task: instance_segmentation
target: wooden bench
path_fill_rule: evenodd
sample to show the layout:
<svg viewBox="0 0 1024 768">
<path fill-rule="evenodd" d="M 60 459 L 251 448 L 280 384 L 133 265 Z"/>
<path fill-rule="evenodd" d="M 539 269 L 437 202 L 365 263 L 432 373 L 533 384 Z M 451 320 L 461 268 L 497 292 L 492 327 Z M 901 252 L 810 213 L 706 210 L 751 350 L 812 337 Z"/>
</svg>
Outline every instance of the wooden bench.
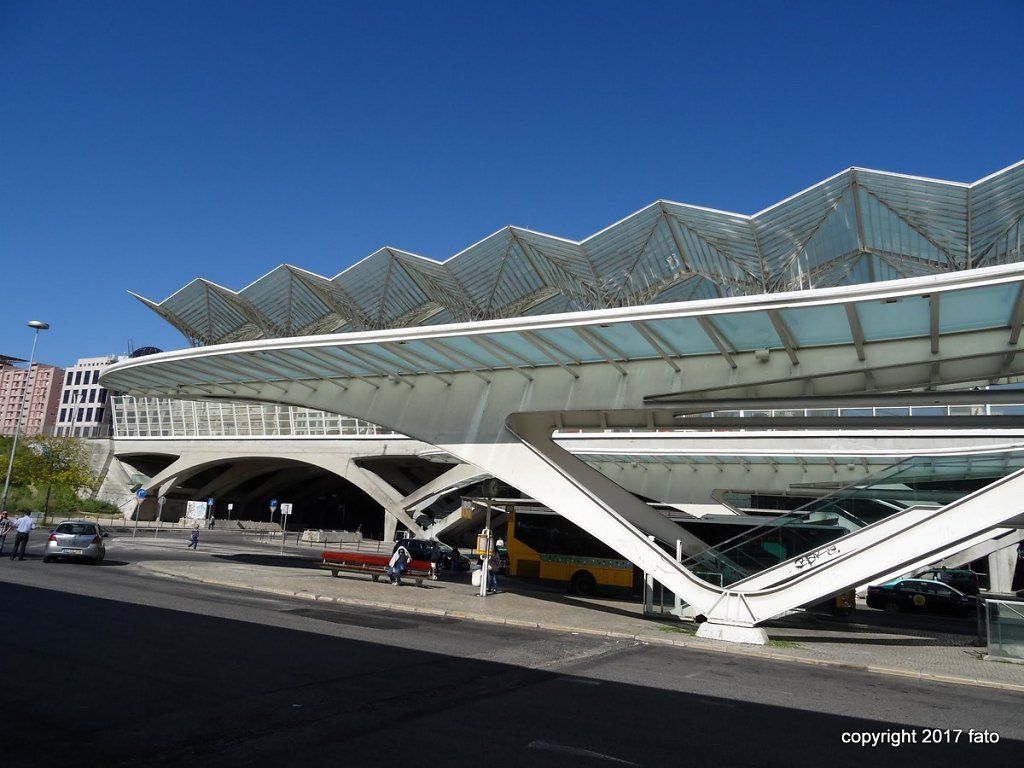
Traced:
<svg viewBox="0 0 1024 768">
<path fill-rule="evenodd" d="M 391 555 L 387 554 L 329 551 L 323 551 L 321 568 L 331 571 L 332 577 L 337 577 L 342 572 L 359 573 L 371 576 L 374 582 L 378 582 L 381 576 L 387 576 L 386 572 Z M 408 560 L 407 569 L 402 575 L 402 579 L 409 579 L 415 582 L 415 586 L 422 586 L 422 582 L 430 577 L 430 563 L 422 560 Z"/>
</svg>

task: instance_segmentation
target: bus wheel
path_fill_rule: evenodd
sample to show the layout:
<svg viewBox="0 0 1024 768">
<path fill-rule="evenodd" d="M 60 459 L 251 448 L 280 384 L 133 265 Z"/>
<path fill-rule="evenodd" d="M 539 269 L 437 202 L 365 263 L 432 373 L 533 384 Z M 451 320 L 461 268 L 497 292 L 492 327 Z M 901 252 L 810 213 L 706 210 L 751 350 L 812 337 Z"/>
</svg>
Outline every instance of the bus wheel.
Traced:
<svg viewBox="0 0 1024 768">
<path fill-rule="evenodd" d="M 585 596 L 592 595 L 596 587 L 596 581 L 593 575 L 586 571 L 579 571 L 573 575 L 570 581 L 569 588 L 570 593 Z"/>
</svg>

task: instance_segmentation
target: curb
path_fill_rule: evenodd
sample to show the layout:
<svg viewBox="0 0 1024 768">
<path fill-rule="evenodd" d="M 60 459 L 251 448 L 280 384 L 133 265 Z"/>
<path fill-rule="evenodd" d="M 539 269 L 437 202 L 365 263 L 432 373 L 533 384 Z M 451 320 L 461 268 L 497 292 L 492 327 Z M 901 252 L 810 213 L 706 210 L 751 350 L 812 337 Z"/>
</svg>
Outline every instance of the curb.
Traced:
<svg viewBox="0 0 1024 768">
<path fill-rule="evenodd" d="M 366 607 L 422 615 L 456 618 L 462 620 L 557 632 L 580 634 L 628 641 L 643 644 L 682 647 L 692 650 L 847 670 L 940 683 L 969 686 L 1024 693 L 1024 685 L 930 673 L 872 664 L 865 664 L 776 653 L 768 649 L 734 644 L 726 645 L 709 644 L 691 637 L 671 638 L 617 631 L 586 628 L 471 613 L 456 610 L 427 608 L 391 602 L 329 596 L 304 590 L 277 589 L 204 576 L 191 576 L 168 572 L 156 567 L 145 566 L 144 570 L 161 577 L 207 584 L 245 591 L 320 602 Z"/>
</svg>

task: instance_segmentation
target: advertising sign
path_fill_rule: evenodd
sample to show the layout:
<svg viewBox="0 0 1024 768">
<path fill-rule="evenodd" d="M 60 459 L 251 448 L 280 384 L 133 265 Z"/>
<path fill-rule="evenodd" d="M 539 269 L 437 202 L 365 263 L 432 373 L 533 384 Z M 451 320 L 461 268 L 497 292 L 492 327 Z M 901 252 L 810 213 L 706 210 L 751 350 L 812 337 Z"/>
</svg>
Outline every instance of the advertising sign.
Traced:
<svg viewBox="0 0 1024 768">
<path fill-rule="evenodd" d="M 202 520 L 206 519 L 208 507 L 206 501 L 186 501 L 186 519 Z"/>
</svg>

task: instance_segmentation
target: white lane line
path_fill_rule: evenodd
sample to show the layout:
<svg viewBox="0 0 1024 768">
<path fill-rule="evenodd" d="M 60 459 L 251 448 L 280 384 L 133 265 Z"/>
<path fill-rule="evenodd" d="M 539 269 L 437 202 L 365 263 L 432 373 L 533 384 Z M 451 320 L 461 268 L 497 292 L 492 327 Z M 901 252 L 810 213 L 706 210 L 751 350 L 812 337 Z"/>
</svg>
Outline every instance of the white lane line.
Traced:
<svg viewBox="0 0 1024 768">
<path fill-rule="evenodd" d="M 551 743 L 543 741 L 536 740 L 528 743 L 528 748 L 537 750 L 553 752 L 580 757 L 594 758 L 624 765 L 635 766 L 639 766 L 640 764 L 618 758 L 589 750 Z"/>
</svg>

